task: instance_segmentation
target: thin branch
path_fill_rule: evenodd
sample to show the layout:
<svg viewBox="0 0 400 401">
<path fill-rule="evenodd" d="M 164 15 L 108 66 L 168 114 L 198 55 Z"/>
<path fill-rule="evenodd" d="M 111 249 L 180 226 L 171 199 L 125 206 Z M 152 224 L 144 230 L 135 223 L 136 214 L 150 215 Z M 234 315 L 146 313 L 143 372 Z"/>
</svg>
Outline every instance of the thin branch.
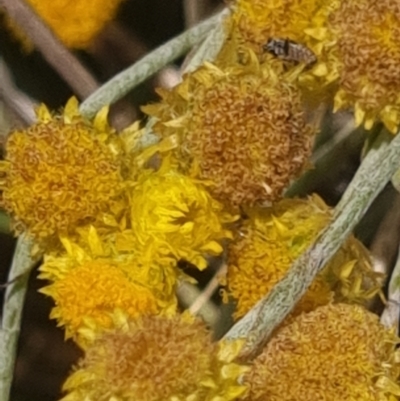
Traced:
<svg viewBox="0 0 400 401">
<path fill-rule="evenodd" d="M 230 13 L 230 9 L 226 8 L 219 14 L 220 16 L 221 22 L 216 25 L 196 51 L 195 51 L 193 55 L 189 55 L 188 60 L 185 61 L 183 68 L 184 73 L 188 73 L 193 71 L 200 67 L 205 61 L 212 61 L 216 58 L 220 51 L 226 38 L 225 25 L 224 27 L 223 19 Z"/>
<path fill-rule="evenodd" d="M 221 276 L 226 275 L 227 269 L 227 265 L 225 264 L 219 268 L 217 272 L 212 278 L 207 285 L 200 294 L 194 301 L 190 306 L 189 311 L 192 315 L 197 315 L 209 302 L 216 290 L 219 288 L 221 280 Z"/>
<path fill-rule="evenodd" d="M 374 261 L 374 270 L 384 274 L 387 277 L 396 262 L 396 257 L 400 241 L 400 194 L 394 191 L 393 196 L 390 196 L 392 190 L 381 202 L 379 205 L 374 205 L 374 210 L 379 217 L 376 217 L 377 221 L 379 218 L 379 223 L 378 227 L 374 227 L 374 234 L 373 239 L 369 246 L 370 253 L 372 254 Z M 380 217 L 382 209 L 384 213 L 383 217 Z M 365 225 L 369 226 L 371 222 L 366 222 Z M 362 229 L 358 226 L 358 230 Z"/>
<path fill-rule="evenodd" d="M 180 304 L 185 308 L 189 307 L 201 294 L 200 290 L 196 285 L 186 282 L 182 282 L 179 286 L 177 290 L 177 294 Z M 202 309 L 198 314 L 206 323 L 212 327 L 218 322 L 219 314 L 219 308 L 211 302 L 204 304 Z"/>
<path fill-rule="evenodd" d="M 128 93 L 135 87 L 157 72 L 166 65 L 187 52 L 192 46 L 201 41 L 208 35 L 213 28 L 219 24 L 224 14 L 219 13 L 162 45 L 147 55 L 133 65 L 115 76 L 102 86 L 81 104 L 80 110 L 82 114 L 89 118 L 93 117 L 102 107 L 113 103 L 120 99 Z"/>
<path fill-rule="evenodd" d="M 287 274 L 274 288 L 268 295 L 258 302 L 256 306 L 226 334 L 225 339 L 245 338 L 246 342 L 241 357 L 245 359 L 253 358 L 258 354 L 272 332 L 283 320 L 306 291 L 318 272 L 322 269 L 339 248 L 360 220 L 370 205 L 400 166 L 400 135 L 398 135 L 390 142 L 382 142 L 378 149 L 372 149 L 365 158 L 343 197 L 345 202 L 341 201 L 335 210 L 335 218 L 311 247 L 296 260 Z"/>
<path fill-rule="evenodd" d="M 184 0 L 183 5 L 184 10 L 185 26 L 188 29 L 200 22 L 200 20 L 204 17 L 206 8 L 207 8 L 204 0 Z"/>
<path fill-rule="evenodd" d="M 11 74 L 4 61 L 0 59 L 0 78 L 1 82 L 0 87 L 0 97 L 3 101 L 25 124 L 30 125 L 36 120 L 34 110 L 38 104 L 28 96 L 21 91 L 14 85 L 13 80 Z"/>
<path fill-rule="evenodd" d="M 386 327 L 391 328 L 395 328 L 397 335 L 399 330 L 400 306 L 400 287 L 399 283 L 400 277 L 400 248 L 398 248 L 397 262 L 392 273 L 389 285 L 388 292 L 388 302 L 381 316 L 381 321 Z"/>
<path fill-rule="evenodd" d="M 31 7 L 22 0 L 0 0 L 0 10 L 2 7 L 9 16 L 24 32 L 48 62 L 63 78 L 80 98 L 85 98 L 97 89 L 98 84 L 94 78 L 75 56 L 67 50 L 63 44 L 57 39 L 53 33 L 40 18 Z"/>
<path fill-rule="evenodd" d="M 16 353 L 23 307 L 26 293 L 29 273 L 37 261 L 32 259 L 30 255 L 32 244 L 25 236 L 21 236 L 18 240 L 8 279 L 9 284 L 6 289 L 0 335 L 0 400 L 4 401 L 8 401 L 13 376 Z"/>
<path fill-rule="evenodd" d="M 332 151 L 335 147 L 346 139 L 352 134 L 355 129 L 354 119 L 350 119 L 339 131 L 335 133 L 329 141 L 317 149 L 316 150 L 311 157 L 311 162 L 316 163 Z"/>
</svg>

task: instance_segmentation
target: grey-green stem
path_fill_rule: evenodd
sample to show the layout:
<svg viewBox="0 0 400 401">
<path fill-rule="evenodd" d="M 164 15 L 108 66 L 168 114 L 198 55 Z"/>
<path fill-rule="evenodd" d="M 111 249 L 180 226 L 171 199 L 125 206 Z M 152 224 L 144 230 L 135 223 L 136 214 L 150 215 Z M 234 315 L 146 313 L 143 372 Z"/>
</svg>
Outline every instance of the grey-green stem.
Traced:
<svg viewBox="0 0 400 401">
<path fill-rule="evenodd" d="M 252 359 L 259 353 L 273 331 L 289 313 L 307 289 L 317 274 L 326 264 L 339 248 L 360 220 L 372 202 L 391 178 L 396 170 L 400 167 L 400 133 L 391 142 L 387 141 L 381 143 L 379 148 L 370 150 L 345 193 L 341 201 L 336 208 L 334 220 L 321 234 L 312 246 L 296 260 L 287 274 L 274 288 L 268 295 L 258 302 L 256 306 L 229 330 L 224 339 L 245 338 L 246 342 L 240 357 L 246 360 Z"/>
<path fill-rule="evenodd" d="M 30 254 L 32 247 L 32 242 L 23 235 L 18 239 L 8 279 L 9 283 L 6 288 L 0 333 L 0 400 L 5 401 L 9 399 L 10 390 L 12 382 L 18 341 L 20 330 L 20 326 L 29 273 L 36 261 L 31 258 Z"/>
<path fill-rule="evenodd" d="M 102 107 L 113 103 L 120 99 L 128 93 L 135 87 L 150 77 L 166 65 L 184 54 L 196 44 L 202 41 L 210 32 L 216 26 L 221 23 L 224 13 L 219 13 L 162 45 L 144 57 L 133 65 L 115 76 L 96 91 L 81 104 L 80 110 L 82 114 L 88 118 L 93 117 Z"/>
</svg>

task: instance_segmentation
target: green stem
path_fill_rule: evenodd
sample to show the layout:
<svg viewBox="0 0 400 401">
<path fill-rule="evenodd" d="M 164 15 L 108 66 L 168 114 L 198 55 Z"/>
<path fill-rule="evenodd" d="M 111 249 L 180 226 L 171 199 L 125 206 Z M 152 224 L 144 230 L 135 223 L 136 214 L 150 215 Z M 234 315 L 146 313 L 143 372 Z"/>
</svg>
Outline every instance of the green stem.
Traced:
<svg viewBox="0 0 400 401">
<path fill-rule="evenodd" d="M 33 243 L 24 236 L 18 238 L 17 244 L 8 278 L 9 285 L 7 285 L 4 302 L 2 321 L 0 332 L 0 400 L 5 401 L 9 399 L 11 385 L 13 377 L 14 367 L 22 313 L 29 275 L 29 273 L 36 261 L 31 258 L 30 254 Z"/>
<path fill-rule="evenodd" d="M 367 210 L 370 205 L 400 166 L 400 133 L 390 142 L 382 142 L 378 149 L 372 149 L 365 158 L 335 211 L 335 217 L 331 224 L 324 230 L 314 244 L 296 260 L 287 274 L 274 288 L 268 295 L 258 302 L 256 306 L 226 334 L 225 339 L 245 338 L 246 342 L 241 357 L 245 359 L 252 359 L 259 353 L 273 331 L 283 320 L 306 291 L 318 272 L 322 269 L 343 243 Z"/>
<path fill-rule="evenodd" d="M 113 103 L 120 99 L 129 92 L 136 86 L 154 74 L 164 66 L 184 54 L 197 43 L 203 40 L 220 21 L 224 14 L 219 13 L 162 45 L 130 67 L 115 76 L 86 99 L 81 105 L 80 110 L 82 114 L 88 118 L 92 118 L 102 107 Z"/>
</svg>

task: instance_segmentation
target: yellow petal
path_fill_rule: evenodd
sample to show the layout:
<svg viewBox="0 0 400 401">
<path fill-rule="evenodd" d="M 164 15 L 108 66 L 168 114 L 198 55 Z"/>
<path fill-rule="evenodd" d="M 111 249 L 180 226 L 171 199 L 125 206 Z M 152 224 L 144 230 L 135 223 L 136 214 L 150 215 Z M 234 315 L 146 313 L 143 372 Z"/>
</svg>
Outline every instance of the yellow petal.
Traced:
<svg viewBox="0 0 400 401">
<path fill-rule="evenodd" d="M 183 115 L 173 120 L 163 123 L 166 127 L 177 128 L 179 128 L 185 126 L 185 123 L 187 119 L 187 115 Z"/>
<path fill-rule="evenodd" d="M 229 341 L 221 340 L 219 344 L 219 348 L 218 355 L 219 359 L 225 362 L 232 362 L 239 354 L 245 342 L 245 340 L 241 339 L 233 341 Z"/>
<path fill-rule="evenodd" d="M 319 63 L 317 63 L 315 67 L 314 67 L 312 71 L 315 76 L 320 77 L 326 76 L 328 72 L 328 68 L 326 64 L 321 62 Z"/>
<path fill-rule="evenodd" d="M 326 38 L 328 31 L 329 30 L 325 27 L 318 27 L 316 28 L 309 28 L 304 30 L 305 33 L 313 38 L 318 40 L 322 40 Z"/>
<path fill-rule="evenodd" d="M 64 109 L 64 120 L 67 122 L 71 122 L 74 117 L 79 116 L 80 116 L 79 109 L 79 103 L 76 97 L 73 96 L 68 100 Z"/>
<path fill-rule="evenodd" d="M 90 226 L 88 237 L 88 243 L 92 253 L 95 255 L 99 256 L 104 255 L 104 251 L 100 237 L 99 237 L 96 229 L 92 226 Z"/>
<path fill-rule="evenodd" d="M 218 242 L 214 241 L 211 241 L 201 247 L 201 250 L 205 252 L 209 252 L 215 254 L 219 254 L 223 252 L 223 248 Z"/>
<path fill-rule="evenodd" d="M 52 118 L 51 114 L 46 105 L 42 104 L 37 108 L 36 114 L 37 113 L 38 120 L 44 122 L 44 123 L 48 123 Z"/>
<path fill-rule="evenodd" d="M 340 275 L 338 276 L 342 279 L 348 279 L 353 270 L 357 262 L 357 260 L 351 260 L 353 261 L 349 261 L 342 266 L 340 270 Z"/>
<path fill-rule="evenodd" d="M 381 389 L 396 396 L 400 396 L 400 385 L 391 380 L 387 377 L 381 377 L 376 381 L 376 386 Z"/>
<path fill-rule="evenodd" d="M 101 108 L 101 109 L 96 115 L 93 121 L 93 124 L 95 128 L 101 132 L 105 132 L 104 131 L 108 132 L 110 129 L 108 122 L 108 120 L 109 106 L 105 106 Z"/>
<path fill-rule="evenodd" d="M 365 117 L 365 112 L 357 102 L 355 105 L 354 118 L 355 116 L 355 125 L 357 126 L 361 125 Z"/>
</svg>

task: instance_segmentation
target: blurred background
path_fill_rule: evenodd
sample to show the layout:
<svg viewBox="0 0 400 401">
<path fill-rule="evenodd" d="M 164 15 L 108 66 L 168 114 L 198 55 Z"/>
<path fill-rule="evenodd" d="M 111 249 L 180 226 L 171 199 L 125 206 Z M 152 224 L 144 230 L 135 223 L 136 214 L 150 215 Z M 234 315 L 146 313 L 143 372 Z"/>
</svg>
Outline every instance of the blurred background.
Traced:
<svg viewBox="0 0 400 401">
<path fill-rule="evenodd" d="M 125 0 L 120 7 L 116 19 L 106 26 L 87 50 L 73 52 L 101 84 L 139 59 L 159 45 L 224 7 L 223 0 Z M 37 281 L 35 272 L 31 275 L 24 313 L 11 401 L 54 401 L 61 398 L 61 386 L 67 375 L 80 356 L 80 352 L 71 341 L 64 341 L 63 334 L 48 317 L 53 302 L 36 291 L 45 284 Z M 14 36 L 5 28 L 4 15 L 0 15 L 0 150 L 4 152 L 4 143 L 10 130 L 25 126 L 33 114 L 28 102 L 45 103 L 50 109 L 60 109 L 74 93 L 65 82 L 44 59 L 39 51 L 26 52 Z M 321 133 L 317 141 L 313 158 L 313 166 L 291 190 L 290 194 L 303 196 L 316 191 L 331 207 L 336 204 L 359 166 L 366 136 L 362 130 L 355 131 L 350 116 L 344 113 L 333 116 L 328 107 L 321 110 Z M 400 197 L 390 183 L 371 207 L 369 211 L 357 228 L 356 235 L 373 253 L 377 267 L 389 275 L 396 261 L 400 230 Z M 171 87 L 179 81 L 179 67 L 183 60 L 181 58 L 138 87 L 115 106 L 113 124 L 120 128 L 142 117 L 139 106 L 157 99 L 154 90 L 157 86 Z M 4 214 L 0 214 L 0 282 L 6 282 L 8 269 L 11 262 L 15 241 L 8 229 L 8 220 Z M 222 306 L 218 291 L 214 287 L 210 323 L 215 329 L 216 337 L 220 337 L 230 324 L 230 306 Z M 183 264 L 182 269 L 191 274 L 199 281 L 199 291 L 206 287 L 218 267 L 209 269 L 203 274 Z M 180 294 L 182 306 L 187 307 L 193 302 L 193 292 L 182 290 Z M 378 312 L 382 310 L 381 304 L 371 306 Z M 219 265 L 218 261 L 210 261 L 211 267 Z"/>
</svg>

